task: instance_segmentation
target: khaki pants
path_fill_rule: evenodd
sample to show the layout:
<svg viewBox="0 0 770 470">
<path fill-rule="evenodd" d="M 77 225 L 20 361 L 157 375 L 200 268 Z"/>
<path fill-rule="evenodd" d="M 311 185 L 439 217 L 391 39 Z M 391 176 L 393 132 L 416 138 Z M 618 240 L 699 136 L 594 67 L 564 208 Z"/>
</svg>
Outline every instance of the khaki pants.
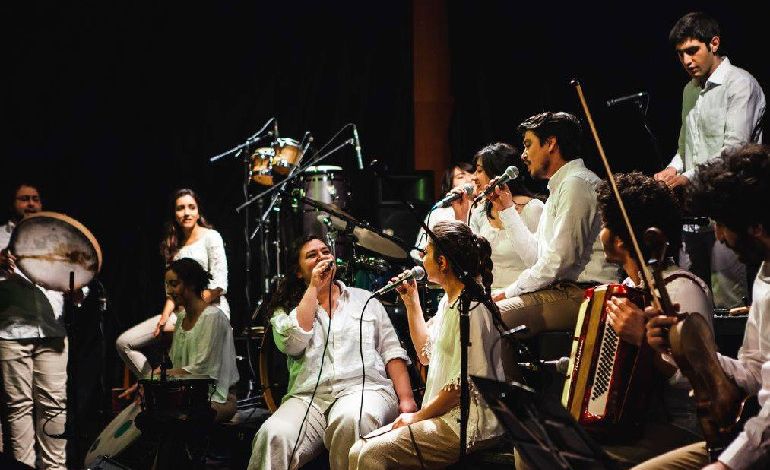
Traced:
<svg viewBox="0 0 770 470">
<path fill-rule="evenodd" d="M 35 468 L 37 459 L 36 444 L 42 468 L 50 469 L 66 469 L 65 439 L 52 438 L 47 435 L 64 433 L 66 418 L 67 355 L 67 338 L 42 338 L 24 340 L 0 340 L 0 369 L 3 375 L 3 400 L 6 406 L 8 427 L 4 431 L 10 435 L 10 443 L 14 458 Z"/>
<path fill-rule="evenodd" d="M 419 449 L 420 455 L 426 469 L 443 468 L 459 460 L 460 437 L 441 419 L 434 418 L 396 429 L 370 439 L 359 439 L 350 451 L 349 460 L 349 470 L 422 469 L 415 445 Z"/>
<path fill-rule="evenodd" d="M 160 341 L 160 338 L 153 336 L 153 332 L 160 319 L 160 315 L 156 315 L 130 328 L 121 334 L 116 341 L 116 348 L 119 355 L 132 372 L 138 378 L 148 377 L 152 369 L 150 363 L 144 353 L 139 350 Z M 164 331 L 173 331 L 176 321 L 176 314 L 172 313 L 168 319 Z"/>
<path fill-rule="evenodd" d="M 649 460 L 632 468 L 635 470 L 698 470 L 709 464 L 709 457 L 704 442 L 699 442 L 673 450 L 667 453 Z"/>
</svg>

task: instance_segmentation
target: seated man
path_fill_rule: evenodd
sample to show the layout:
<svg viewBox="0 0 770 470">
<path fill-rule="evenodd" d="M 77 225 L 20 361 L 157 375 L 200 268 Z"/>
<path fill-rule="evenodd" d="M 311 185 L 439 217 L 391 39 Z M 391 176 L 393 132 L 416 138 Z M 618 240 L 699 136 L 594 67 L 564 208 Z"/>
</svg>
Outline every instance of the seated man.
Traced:
<svg viewBox="0 0 770 470">
<path fill-rule="evenodd" d="M 371 293 L 361 289 L 348 287 L 335 279 L 334 258 L 325 242 L 316 237 L 306 237 L 294 251 L 295 264 L 271 301 L 273 338 L 279 350 L 288 356 L 289 386 L 281 405 L 261 427 L 254 440 L 249 469 L 283 469 L 300 467 L 318 455 L 325 446 L 329 451 L 329 462 L 332 470 L 347 470 L 349 449 L 359 437 L 391 421 L 400 413 L 414 412 L 417 408 L 413 395 L 406 366 L 408 358 L 382 305 L 376 300 L 367 301 Z M 367 373 L 362 392 L 363 370 Z"/>
<path fill-rule="evenodd" d="M 753 285 L 753 303 L 750 309 L 742 347 L 736 359 L 718 355 L 719 363 L 726 374 L 734 380 L 741 389 L 750 394 L 758 394 L 760 409 L 759 415 L 747 421 L 743 430 L 718 457 L 718 461 L 709 465 L 709 456 L 704 441 L 677 449 L 639 465 L 638 469 L 658 469 L 662 468 L 693 469 L 728 469 L 767 468 L 770 463 L 768 440 L 770 433 L 770 373 L 770 323 L 767 318 L 770 312 L 770 218 L 764 205 L 770 200 L 770 148 L 755 144 L 750 144 L 727 152 L 721 158 L 700 166 L 691 183 L 690 201 L 716 222 L 715 231 L 718 240 L 737 253 L 742 262 L 763 262 Z M 668 331 L 677 321 L 676 317 L 664 316 L 651 307 L 646 313 L 650 319 L 647 324 L 646 333 L 649 344 L 662 353 L 669 351 Z"/>
<path fill-rule="evenodd" d="M 579 155 L 580 150 L 581 128 L 578 119 L 571 114 L 546 112 L 528 118 L 518 127 L 523 136 L 524 151 L 521 156 L 533 178 L 549 179 L 548 188 L 551 194 L 545 204 L 536 233 L 531 233 L 510 200 L 501 205 L 508 207 L 499 214 L 515 246 L 532 251 L 522 259 L 536 259 L 535 263 L 521 274 L 515 282 L 492 296 L 499 306 L 504 321 L 510 327 L 527 325 L 530 335 L 549 330 L 568 330 L 574 327 L 585 287 L 590 284 L 611 282 L 617 280 L 617 270 L 605 262 L 598 236 L 601 226 L 596 199 L 596 187 L 601 180 L 586 167 Z M 497 190 L 490 198 L 498 198 L 511 194 Z"/>
<path fill-rule="evenodd" d="M 688 381 L 661 359 L 659 352 L 654 359 L 656 380 L 649 381 L 649 390 L 643 395 L 648 397 L 646 418 L 641 435 L 614 440 L 611 444 L 605 439 L 599 439 L 606 452 L 622 466 L 627 468 L 674 448 L 701 440 L 700 431 L 696 419 L 694 401 L 688 396 L 691 389 Z M 644 244 L 644 232 L 651 227 L 659 228 L 668 242 L 668 254 L 678 253 L 681 242 L 682 215 L 679 206 L 671 190 L 663 183 L 638 173 L 616 174 L 616 184 L 646 262 L 654 253 Z M 610 184 L 604 180 L 598 187 L 598 202 L 602 219 L 600 238 L 608 261 L 621 266 L 627 275 L 624 285 L 644 288 L 644 281 L 640 272 L 642 268 L 635 254 L 631 239 Z M 701 313 L 708 323 L 712 324 L 712 304 L 707 287 L 703 281 L 690 273 L 677 268 L 672 258 L 666 257 L 661 267 L 665 287 L 673 303 L 679 304 L 682 311 Z M 608 325 L 616 331 L 622 340 L 640 347 L 644 347 L 646 318 L 644 311 L 626 298 L 612 297 L 608 306 Z"/>
</svg>

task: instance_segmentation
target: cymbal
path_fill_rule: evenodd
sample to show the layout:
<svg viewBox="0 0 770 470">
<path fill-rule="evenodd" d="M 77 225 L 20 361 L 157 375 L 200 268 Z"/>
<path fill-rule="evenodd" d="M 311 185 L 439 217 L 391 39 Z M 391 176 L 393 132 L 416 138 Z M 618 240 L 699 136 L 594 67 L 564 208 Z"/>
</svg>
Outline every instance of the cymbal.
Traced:
<svg viewBox="0 0 770 470">
<path fill-rule="evenodd" d="M 299 198 L 307 204 L 321 211 L 329 214 L 331 224 L 336 230 L 343 231 L 348 230 L 352 226 L 352 233 L 355 238 L 355 243 L 359 246 L 370 251 L 395 259 L 407 259 L 407 252 L 395 237 L 390 236 L 356 219 L 356 218 L 333 205 L 304 197 Z"/>
</svg>

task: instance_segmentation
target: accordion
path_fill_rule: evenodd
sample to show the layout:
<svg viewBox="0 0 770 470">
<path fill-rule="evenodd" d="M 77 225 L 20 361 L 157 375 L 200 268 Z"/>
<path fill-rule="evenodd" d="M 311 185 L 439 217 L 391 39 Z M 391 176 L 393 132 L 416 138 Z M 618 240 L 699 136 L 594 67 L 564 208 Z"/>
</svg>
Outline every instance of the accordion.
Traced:
<svg viewBox="0 0 770 470">
<path fill-rule="evenodd" d="M 625 297 L 641 308 L 646 304 L 648 294 L 644 291 L 619 284 L 607 284 L 588 289 L 580 309 L 573 339 L 568 369 L 562 395 L 562 403 L 576 420 L 590 433 L 601 438 L 621 438 L 640 431 L 647 409 L 647 400 L 655 380 L 652 351 L 644 341 L 641 348 L 621 340 L 607 321 L 607 304 L 612 297 Z"/>
</svg>

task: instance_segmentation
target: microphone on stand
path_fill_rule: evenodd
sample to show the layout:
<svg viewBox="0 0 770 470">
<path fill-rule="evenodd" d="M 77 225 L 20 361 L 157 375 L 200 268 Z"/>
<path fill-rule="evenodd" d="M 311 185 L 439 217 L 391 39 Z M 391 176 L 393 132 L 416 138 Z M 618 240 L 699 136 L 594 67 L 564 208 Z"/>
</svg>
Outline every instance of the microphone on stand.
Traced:
<svg viewBox="0 0 770 470">
<path fill-rule="evenodd" d="M 361 145 L 359 135 L 357 129 L 357 127 L 354 123 L 353 130 L 354 142 L 356 154 L 358 168 L 361 172 L 364 168 L 361 150 Z"/>
<path fill-rule="evenodd" d="M 496 179 L 494 183 L 490 185 L 482 192 L 474 198 L 473 203 L 475 205 L 486 197 L 490 194 L 494 192 L 495 188 L 519 177 L 519 169 L 514 165 L 510 165 L 512 166 L 507 167 L 504 173 Z"/>
<path fill-rule="evenodd" d="M 425 276 L 425 270 L 419 266 L 415 266 L 409 270 L 405 271 L 389 283 L 376 291 L 371 295 L 375 296 L 379 296 L 389 292 L 397 288 L 404 281 L 414 279 L 417 281 L 422 280 Z"/>
<path fill-rule="evenodd" d="M 648 93 L 645 91 L 634 93 L 634 94 L 622 96 L 614 99 L 606 100 L 606 107 L 612 107 L 621 104 L 625 102 L 633 101 L 637 101 L 648 97 Z"/>
<path fill-rule="evenodd" d="M 462 198 L 462 193 L 451 192 L 443 198 L 434 204 L 431 210 L 438 208 L 443 208 L 450 207 L 453 201 L 457 200 Z M 464 193 L 471 197 L 475 188 L 475 185 L 472 183 L 466 183 L 460 186 Z"/>
</svg>

